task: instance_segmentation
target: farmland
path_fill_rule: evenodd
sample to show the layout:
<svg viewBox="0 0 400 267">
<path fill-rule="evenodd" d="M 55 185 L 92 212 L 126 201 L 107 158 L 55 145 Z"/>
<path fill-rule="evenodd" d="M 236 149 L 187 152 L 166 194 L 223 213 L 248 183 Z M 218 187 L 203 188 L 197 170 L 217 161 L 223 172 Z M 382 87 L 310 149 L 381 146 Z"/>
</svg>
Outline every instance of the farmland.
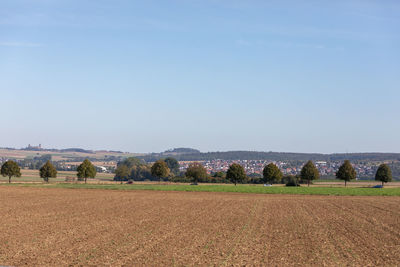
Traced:
<svg viewBox="0 0 400 267">
<path fill-rule="evenodd" d="M 45 149 L 37 151 L 20 149 L 10 149 L 0 148 L 0 157 L 3 157 L 17 159 L 23 159 L 28 158 L 28 159 L 39 156 L 47 155 L 51 155 L 54 161 L 74 159 L 75 158 L 84 158 L 88 157 L 93 158 L 104 159 L 107 155 L 108 157 L 112 156 L 117 157 L 121 156 L 124 157 L 140 155 L 140 154 L 128 153 L 105 151 L 94 151 L 90 153 L 84 152 L 77 152 L 71 151 L 67 152 L 63 151 L 59 151 L 45 150 Z"/>
<path fill-rule="evenodd" d="M 0 194 L 2 221 L 0 228 L 0 264 L 11 265 L 171 265 L 218 265 L 222 266 L 239 265 L 354 265 L 365 266 L 369 265 L 394 266 L 400 262 L 400 197 L 367 197 L 239 194 L 200 192 L 191 192 L 98 190 L 9 186 L 0 186 Z"/>
</svg>

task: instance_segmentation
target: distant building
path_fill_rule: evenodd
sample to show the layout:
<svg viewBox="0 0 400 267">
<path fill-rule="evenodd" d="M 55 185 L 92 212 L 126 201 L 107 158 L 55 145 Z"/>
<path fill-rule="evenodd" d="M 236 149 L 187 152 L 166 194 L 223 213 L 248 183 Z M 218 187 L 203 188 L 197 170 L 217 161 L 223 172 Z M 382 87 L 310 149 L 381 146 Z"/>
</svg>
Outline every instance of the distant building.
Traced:
<svg viewBox="0 0 400 267">
<path fill-rule="evenodd" d="M 25 148 L 25 150 L 30 150 L 37 151 L 42 150 L 41 144 L 40 144 L 37 146 L 31 146 L 31 144 L 28 144 L 28 147 Z"/>
<path fill-rule="evenodd" d="M 102 166 L 97 166 L 97 169 L 98 167 L 101 171 L 102 172 L 108 172 L 108 169 L 106 167 Z"/>
</svg>

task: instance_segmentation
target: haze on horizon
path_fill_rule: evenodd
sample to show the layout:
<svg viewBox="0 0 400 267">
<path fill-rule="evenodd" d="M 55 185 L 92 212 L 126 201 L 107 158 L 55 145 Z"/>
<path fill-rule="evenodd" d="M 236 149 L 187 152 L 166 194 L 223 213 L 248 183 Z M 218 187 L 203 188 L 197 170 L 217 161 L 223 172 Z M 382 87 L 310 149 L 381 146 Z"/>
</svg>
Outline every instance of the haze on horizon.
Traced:
<svg viewBox="0 0 400 267">
<path fill-rule="evenodd" d="M 0 2 L 0 106 L 2 126 L 0 137 L 0 147 L 24 147 L 41 143 L 45 148 L 64 148 L 73 147 L 141 152 L 159 152 L 176 147 L 190 147 L 205 151 L 247 150 L 289 152 L 400 152 L 399 132 L 400 90 L 400 1 L 386 1 L 260 1 L 253 0 L 155 1 L 100 0 L 95 1 L 61 0 L 57 1 L 5 0 Z"/>
</svg>

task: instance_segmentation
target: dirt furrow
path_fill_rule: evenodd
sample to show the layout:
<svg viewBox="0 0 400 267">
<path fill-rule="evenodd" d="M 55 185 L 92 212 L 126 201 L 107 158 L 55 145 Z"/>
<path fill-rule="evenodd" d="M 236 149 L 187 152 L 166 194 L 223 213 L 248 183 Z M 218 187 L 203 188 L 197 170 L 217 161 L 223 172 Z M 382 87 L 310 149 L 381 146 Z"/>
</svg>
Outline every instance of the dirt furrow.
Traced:
<svg viewBox="0 0 400 267">
<path fill-rule="evenodd" d="M 400 266 L 400 197 L 356 197 L 235 194 L 196 192 L 119 191 L 0 187 L 0 261 L 0 265 L 34 265 L 39 266 L 88 265 L 185 266 L 288 266 Z"/>
</svg>

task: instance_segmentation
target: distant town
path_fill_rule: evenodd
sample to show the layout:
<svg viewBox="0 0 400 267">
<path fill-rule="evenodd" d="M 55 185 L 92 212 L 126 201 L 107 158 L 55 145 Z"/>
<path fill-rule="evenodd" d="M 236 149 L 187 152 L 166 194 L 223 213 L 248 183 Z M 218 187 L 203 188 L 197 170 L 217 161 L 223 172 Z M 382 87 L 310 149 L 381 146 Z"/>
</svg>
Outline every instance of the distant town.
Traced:
<svg viewBox="0 0 400 267">
<path fill-rule="evenodd" d="M 262 176 L 262 171 L 266 165 L 272 162 L 279 167 L 283 174 L 288 175 L 295 175 L 299 174 L 304 163 L 299 163 L 295 164 L 292 162 L 278 161 L 256 160 L 221 160 L 218 159 L 214 160 L 210 160 L 201 162 L 204 166 L 209 174 L 212 174 L 218 172 L 226 172 L 232 163 L 238 163 L 243 166 L 247 174 L 252 175 L 250 174 Z M 334 178 L 335 174 L 342 162 L 338 161 L 334 162 L 316 161 L 315 164 L 321 176 L 330 177 Z M 373 177 L 379 164 L 375 163 L 365 163 L 363 164 L 353 164 L 354 167 L 358 174 L 359 178 L 368 178 Z M 180 170 L 184 171 L 187 169 L 191 162 L 185 161 L 180 161 Z"/>
<path fill-rule="evenodd" d="M 129 157 L 136 157 L 144 162 L 151 164 L 158 159 L 170 157 L 176 158 L 179 163 L 179 171 L 183 174 L 192 162 L 200 162 L 206 169 L 209 174 L 212 175 L 218 172 L 226 172 L 232 163 L 238 163 L 244 167 L 248 176 L 261 177 L 263 169 L 267 164 L 272 163 L 278 166 L 284 175 L 295 175 L 299 174 L 305 162 L 310 159 L 314 162 L 322 178 L 334 178 L 337 171 L 344 159 L 350 159 L 357 173 L 357 179 L 372 179 L 380 163 L 384 162 L 389 164 L 393 171 L 394 178 L 400 177 L 400 154 L 380 153 L 338 154 L 327 155 L 323 154 L 290 153 L 268 152 L 237 151 L 219 152 L 211 152 L 203 153 L 198 150 L 190 148 L 178 148 L 172 149 L 159 153 L 138 154 L 118 151 L 107 151 L 103 150 L 95 151 L 78 148 L 56 149 L 43 148 L 41 144 L 35 145 L 29 144 L 27 147 L 19 149 L 11 148 L 0 148 L 0 164 L 9 159 L 16 160 L 22 168 L 31 169 L 39 169 L 41 165 L 48 160 L 52 160 L 58 171 L 75 171 L 78 165 L 86 158 L 90 159 L 96 167 L 98 172 L 109 173 L 114 173 L 119 162 Z"/>
</svg>

